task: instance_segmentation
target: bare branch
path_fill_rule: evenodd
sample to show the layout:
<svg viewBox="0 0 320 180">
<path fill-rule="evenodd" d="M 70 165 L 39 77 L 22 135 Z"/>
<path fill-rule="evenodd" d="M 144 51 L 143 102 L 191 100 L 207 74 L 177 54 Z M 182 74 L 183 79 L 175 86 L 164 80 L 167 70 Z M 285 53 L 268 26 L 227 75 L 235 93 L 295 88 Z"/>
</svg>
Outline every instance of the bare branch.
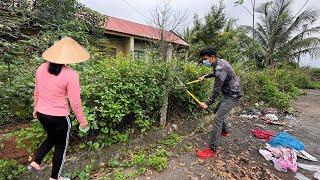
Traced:
<svg viewBox="0 0 320 180">
<path fill-rule="evenodd" d="M 156 2 L 156 7 L 152 10 L 151 15 L 151 19 L 149 23 L 150 26 L 154 27 L 156 27 L 152 29 L 156 32 L 153 32 L 158 36 L 154 38 L 159 40 L 156 43 L 158 49 L 162 55 L 163 55 L 167 54 L 165 53 L 168 47 L 167 47 L 170 43 L 175 41 L 179 39 L 173 39 L 177 37 L 175 33 L 172 33 L 177 31 L 181 25 L 186 19 L 187 15 L 187 11 L 183 12 L 175 12 L 171 5 L 170 1 L 160 5 Z"/>
</svg>

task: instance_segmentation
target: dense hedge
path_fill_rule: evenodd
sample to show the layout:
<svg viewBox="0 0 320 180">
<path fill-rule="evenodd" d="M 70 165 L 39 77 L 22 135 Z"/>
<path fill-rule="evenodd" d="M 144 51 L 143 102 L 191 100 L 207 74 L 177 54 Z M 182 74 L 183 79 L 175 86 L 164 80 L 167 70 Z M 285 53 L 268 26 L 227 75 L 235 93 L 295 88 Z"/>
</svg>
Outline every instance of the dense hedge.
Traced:
<svg viewBox="0 0 320 180">
<path fill-rule="evenodd" d="M 100 138 L 103 139 L 100 143 L 112 143 L 112 137 L 118 134 L 126 128 L 135 127 L 143 131 L 149 129 L 151 124 L 158 121 L 160 117 L 160 110 L 163 103 L 165 93 L 169 88 L 169 111 L 174 109 L 187 114 L 200 112 L 192 99 L 188 97 L 184 90 L 176 80 L 175 76 L 179 76 L 181 80 L 185 82 L 196 79 L 197 77 L 211 70 L 203 67 L 199 68 L 192 63 L 183 63 L 178 61 L 174 61 L 167 63 L 156 61 L 135 60 L 120 58 L 114 59 L 104 59 L 79 67 L 82 87 L 82 96 L 86 115 L 96 133 L 97 131 Z M 210 90 L 210 82 L 204 82 L 189 87 L 200 99 L 204 99 Z"/>
<path fill-rule="evenodd" d="M 0 100 L 1 104 L 0 109 L 0 125 L 28 119 L 31 119 L 33 107 L 32 106 L 33 101 L 34 77 L 34 69 L 28 69 L 23 66 L 13 66 L 12 64 L 9 72 L 7 67 L 0 63 Z"/>
</svg>

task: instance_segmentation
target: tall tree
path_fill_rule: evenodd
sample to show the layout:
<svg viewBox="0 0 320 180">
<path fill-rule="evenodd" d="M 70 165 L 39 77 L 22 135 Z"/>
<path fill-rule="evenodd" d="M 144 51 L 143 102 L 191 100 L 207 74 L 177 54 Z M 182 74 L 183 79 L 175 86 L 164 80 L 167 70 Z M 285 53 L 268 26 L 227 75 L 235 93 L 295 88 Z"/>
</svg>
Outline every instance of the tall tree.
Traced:
<svg viewBox="0 0 320 180">
<path fill-rule="evenodd" d="M 190 54 L 191 59 L 197 60 L 195 59 L 199 58 L 197 56 L 198 51 L 204 46 L 207 45 L 213 45 L 217 44 L 217 36 L 222 32 L 223 32 L 226 25 L 227 20 L 225 12 L 225 7 L 223 3 L 223 1 L 220 1 L 218 5 L 214 4 L 211 7 L 210 11 L 206 14 L 204 18 L 198 18 L 200 17 L 196 14 L 195 13 L 194 20 L 194 26 L 190 29 L 186 31 L 185 30 L 184 36 L 190 44 L 191 45 Z"/>
<path fill-rule="evenodd" d="M 157 5 L 152 12 L 152 17 L 150 23 L 151 26 L 156 27 L 154 30 L 159 35 L 160 39 L 155 43 L 157 50 L 160 54 L 161 58 L 166 62 L 166 66 L 169 67 L 169 61 L 171 60 L 173 51 L 173 46 L 170 41 L 174 40 L 173 33 L 178 30 L 181 24 L 185 21 L 187 13 L 180 13 L 175 12 L 170 3 L 170 1 L 168 1 L 161 5 Z M 160 123 L 163 127 L 166 125 L 167 113 L 169 99 L 169 95 L 171 90 L 170 87 L 166 87 L 166 90 L 162 100 L 163 102 L 162 106 L 160 110 Z M 168 69 L 167 76 L 171 82 L 173 78 L 173 69 Z"/>
<path fill-rule="evenodd" d="M 1 72 L 0 81 L 10 81 L 10 77 L 13 76 L 11 65 L 13 66 L 29 64 L 25 67 L 33 67 L 29 60 L 34 59 L 33 56 L 38 57 L 41 53 L 44 50 L 56 40 L 64 36 L 70 36 L 75 38 L 82 43 L 87 45 L 89 40 L 96 38 L 100 34 L 105 17 L 85 7 L 75 0 L 56 1 L 54 0 L 0 0 L 0 66 L 7 66 L 7 72 Z M 29 73 L 33 71 L 28 68 Z"/>
<path fill-rule="evenodd" d="M 225 13 L 225 7 L 222 0 L 218 5 L 212 5 L 210 10 L 205 16 L 202 21 L 197 14 L 195 14 L 194 19 L 194 25 L 192 29 L 188 38 L 189 43 L 196 43 L 200 41 L 207 44 L 210 43 L 214 42 L 214 41 L 216 37 L 223 29 L 227 20 Z"/>
<path fill-rule="evenodd" d="M 252 35 L 252 53 L 253 57 L 252 55 L 254 62 L 256 59 L 256 55 L 255 38 L 255 30 L 254 32 L 255 26 L 255 18 L 256 4 L 256 0 L 250 0 L 251 4 L 251 10 L 249 9 L 245 6 L 244 7 L 245 0 L 236 0 L 235 3 L 235 5 L 239 5 L 245 9 L 252 17 L 252 30 L 253 28 Z"/>
<path fill-rule="evenodd" d="M 301 11 L 293 15 L 292 9 L 293 1 L 291 0 L 276 0 L 274 1 L 261 4 L 257 10 L 260 14 L 261 21 L 257 23 L 254 32 L 259 53 L 261 57 L 261 62 L 263 66 L 275 66 L 277 62 L 284 62 L 294 61 L 301 55 L 307 54 L 312 56 L 312 57 L 320 55 L 320 40 L 317 36 L 320 30 L 320 26 L 313 26 L 315 21 L 319 18 L 320 14 L 319 10 L 309 8 Z M 250 31 L 252 32 L 252 27 L 245 27 Z"/>
</svg>

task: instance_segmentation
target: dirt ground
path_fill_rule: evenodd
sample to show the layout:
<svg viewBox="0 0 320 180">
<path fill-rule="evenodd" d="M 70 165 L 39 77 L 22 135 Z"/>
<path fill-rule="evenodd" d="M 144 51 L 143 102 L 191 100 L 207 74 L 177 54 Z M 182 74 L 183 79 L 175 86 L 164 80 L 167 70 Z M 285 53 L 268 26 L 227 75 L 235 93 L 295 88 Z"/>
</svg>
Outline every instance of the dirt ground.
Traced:
<svg viewBox="0 0 320 180">
<path fill-rule="evenodd" d="M 265 143 L 251 136 L 251 129 L 255 128 L 266 129 L 271 129 L 277 132 L 284 130 L 289 130 L 289 133 L 299 138 L 305 145 L 305 150 L 320 160 L 320 109 L 320 90 L 308 90 L 305 95 L 297 98 L 292 104 L 294 108 L 299 114 L 295 122 L 287 122 L 287 126 L 266 125 L 260 120 L 253 120 L 234 118 L 229 119 L 233 125 L 233 132 L 231 137 L 223 139 L 221 143 L 221 150 L 217 158 L 205 161 L 199 160 L 195 155 L 196 150 L 205 146 L 209 133 L 202 134 L 193 138 L 187 139 L 184 143 L 191 143 L 195 145 L 189 152 L 185 152 L 170 160 L 169 168 L 160 174 L 153 171 L 149 171 L 144 175 L 141 176 L 137 179 L 164 179 L 168 180 L 183 179 L 265 179 L 294 179 L 294 174 L 290 172 L 285 173 L 276 171 L 272 164 L 263 159 L 258 152 L 260 148 L 264 147 Z M 300 169 L 297 171 L 312 179 L 314 173 Z M 300 159 L 297 161 L 309 164 L 315 164 L 319 165 L 320 163 L 314 163 Z"/>
<path fill-rule="evenodd" d="M 0 148 L 0 159 L 6 158 L 9 159 L 14 159 L 18 161 L 20 163 L 27 163 L 28 161 L 28 152 L 27 154 L 26 150 L 17 148 L 16 147 L 15 137 L 6 138 L 2 138 L 3 135 L 5 134 L 18 129 L 28 127 L 28 124 L 17 124 L 19 125 L 9 126 L 8 125 L 0 127 L 0 146 L 1 144 L 2 148 Z"/>
</svg>

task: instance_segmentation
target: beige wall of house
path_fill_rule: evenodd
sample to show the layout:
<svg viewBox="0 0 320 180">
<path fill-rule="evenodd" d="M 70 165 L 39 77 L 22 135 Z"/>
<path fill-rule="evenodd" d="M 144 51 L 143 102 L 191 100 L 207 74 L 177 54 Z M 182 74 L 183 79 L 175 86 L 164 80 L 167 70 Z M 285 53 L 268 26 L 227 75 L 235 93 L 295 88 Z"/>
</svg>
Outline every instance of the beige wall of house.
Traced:
<svg viewBox="0 0 320 180">
<path fill-rule="evenodd" d="M 125 37 L 124 43 L 124 47 L 123 51 L 125 56 L 133 55 L 134 49 L 134 44 L 135 46 L 134 41 L 134 37 L 127 37 L 126 39 Z"/>
<path fill-rule="evenodd" d="M 128 56 L 130 55 L 135 58 L 142 58 L 146 55 L 146 51 L 149 47 L 150 43 L 152 43 L 153 42 L 148 39 L 144 38 L 138 38 L 134 36 L 126 35 L 110 32 L 109 32 L 106 34 L 107 38 L 113 47 L 116 55 L 121 53 L 126 56 Z M 174 48 L 176 48 L 176 45 L 174 45 Z"/>
<path fill-rule="evenodd" d="M 127 56 L 131 55 L 134 56 L 136 50 L 137 51 L 142 52 L 148 47 L 147 44 L 148 42 L 144 40 L 138 39 L 132 36 L 124 37 L 116 36 L 112 35 L 110 36 L 109 34 L 108 38 L 110 43 L 113 47 L 111 48 L 115 48 L 116 55 L 121 53 Z"/>
</svg>

